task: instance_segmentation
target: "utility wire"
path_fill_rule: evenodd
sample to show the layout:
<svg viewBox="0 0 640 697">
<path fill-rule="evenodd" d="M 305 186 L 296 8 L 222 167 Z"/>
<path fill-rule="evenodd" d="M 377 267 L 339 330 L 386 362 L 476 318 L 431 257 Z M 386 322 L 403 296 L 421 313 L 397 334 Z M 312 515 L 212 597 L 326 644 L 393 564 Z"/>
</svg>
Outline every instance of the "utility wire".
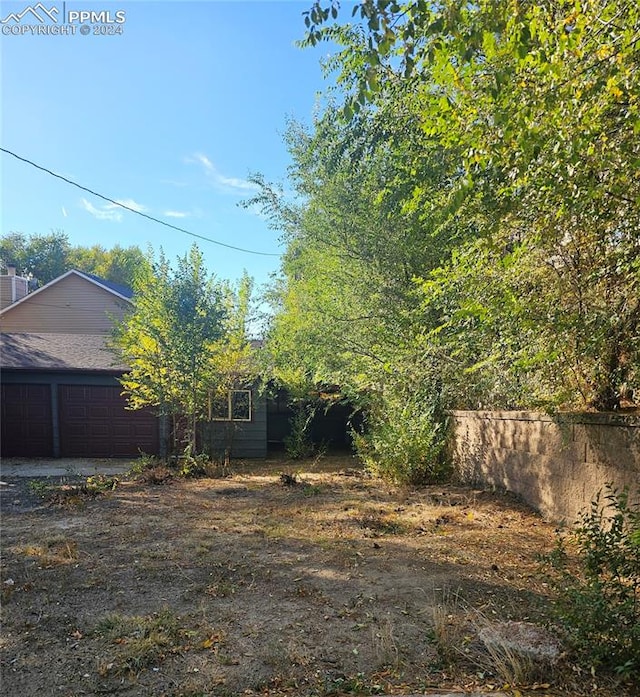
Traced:
<svg viewBox="0 0 640 697">
<path fill-rule="evenodd" d="M 71 185 L 103 200 L 164 226 L 191 236 L 226 248 L 245 253 L 263 256 L 280 257 L 279 253 L 270 253 L 247 249 L 221 242 L 211 238 L 198 234 L 137 210 L 118 201 L 108 197 L 50 170 L 1 146 L 0 151 L 1 151 L 11 156 Z"/>
</svg>

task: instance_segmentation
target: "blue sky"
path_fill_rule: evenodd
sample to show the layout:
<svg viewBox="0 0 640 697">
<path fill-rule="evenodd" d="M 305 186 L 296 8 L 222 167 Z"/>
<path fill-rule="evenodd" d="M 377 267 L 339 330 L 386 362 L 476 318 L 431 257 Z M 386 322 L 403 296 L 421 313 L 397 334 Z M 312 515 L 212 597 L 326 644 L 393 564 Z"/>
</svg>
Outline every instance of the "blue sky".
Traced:
<svg viewBox="0 0 640 697">
<path fill-rule="evenodd" d="M 283 180 L 289 159 L 282 138 L 287 116 L 310 123 L 318 93 L 326 87 L 319 61 L 328 48 L 299 50 L 293 43 L 305 34 L 302 13 L 313 3 L 289 1 L 116 2 L 97 0 L 93 2 L 42 2 L 45 9 L 97 11 L 126 11 L 121 34 L 109 35 L 88 35 L 0 35 L 2 146 L 100 193 L 193 232 L 231 245 L 277 254 L 282 251 L 278 236 L 255 211 L 244 210 L 236 204 L 253 192 L 246 178 L 250 172 L 261 172 L 270 180 Z M 73 244 L 161 246 L 171 259 L 186 252 L 194 240 L 96 198 L 0 152 L 1 194 L 0 232 L 46 233 L 53 229 L 63 229 Z M 278 257 L 248 255 L 198 240 L 211 271 L 221 278 L 236 279 L 245 268 L 261 285 L 278 266 Z M 28 7 L 27 3 L 1 2 L 1 20 Z M 34 24 L 38 21 L 27 14 L 19 24 Z"/>
</svg>

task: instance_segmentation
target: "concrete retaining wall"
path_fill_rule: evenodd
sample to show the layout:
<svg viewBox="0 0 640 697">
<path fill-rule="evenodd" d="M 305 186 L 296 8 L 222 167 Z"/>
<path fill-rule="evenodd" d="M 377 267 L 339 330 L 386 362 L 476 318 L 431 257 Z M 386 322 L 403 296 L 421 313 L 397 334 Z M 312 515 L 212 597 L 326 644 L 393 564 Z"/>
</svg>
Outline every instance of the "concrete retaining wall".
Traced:
<svg viewBox="0 0 640 697">
<path fill-rule="evenodd" d="M 581 511 L 588 507 L 597 492 L 610 482 L 619 488 L 630 486 L 634 501 L 640 502 L 640 416 L 608 413 L 562 414 L 551 416 L 530 412 L 457 411 L 452 413 L 453 459 L 460 478 L 465 482 L 493 486 L 514 492 L 548 519 L 574 522 Z"/>
</svg>

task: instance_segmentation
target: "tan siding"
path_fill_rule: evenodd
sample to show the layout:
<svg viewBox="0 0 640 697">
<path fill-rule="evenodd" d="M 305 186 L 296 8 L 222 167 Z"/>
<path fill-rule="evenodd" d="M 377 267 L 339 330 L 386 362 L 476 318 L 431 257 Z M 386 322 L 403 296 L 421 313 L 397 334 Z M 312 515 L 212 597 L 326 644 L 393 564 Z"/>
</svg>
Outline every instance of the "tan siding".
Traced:
<svg viewBox="0 0 640 697">
<path fill-rule="evenodd" d="M 0 330 L 4 332 L 71 333 L 106 334 L 112 330 L 112 317 L 120 318 L 130 305 L 110 292 L 79 276 L 71 274 L 12 308 L 8 309 L 0 319 Z"/>
<path fill-rule="evenodd" d="M 0 309 L 3 309 L 9 305 L 25 296 L 28 290 L 27 279 L 21 277 L 4 275 L 0 277 Z"/>
</svg>

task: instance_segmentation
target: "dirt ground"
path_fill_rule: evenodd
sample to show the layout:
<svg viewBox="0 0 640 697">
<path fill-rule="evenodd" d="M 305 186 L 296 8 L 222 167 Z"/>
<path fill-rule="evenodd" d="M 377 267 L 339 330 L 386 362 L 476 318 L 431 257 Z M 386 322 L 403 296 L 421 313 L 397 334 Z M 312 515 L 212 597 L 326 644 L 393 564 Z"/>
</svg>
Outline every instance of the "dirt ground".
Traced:
<svg viewBox="0 0 640 697">
<path fill-rule="evenodd" d="M 396 488 L 364 476 L 351 457 L 312 462 L 294 477 L 298 464 L 274 461 L 261 468 L 235 464 L 236 473 L 226 478 L 173 481 L 162 486 L 122 480 L 116 489 L 96 497 L 70 496 L 64 502 L 46 503 L 38 496 L 43 487 L 26 479 L 4 478 L 2 509 L 2 598 L 3 630 L 0 649 L 4 697 L 103 695 L 186 696 L 260 694 L 270 695 L 409 694 L 439 690 L 505 690 L 510 694 L 565 695 L 626 693 L 601 691 L 589 681 L 554 681 L 553 671 L 530 677 L 519 693 L 508 691 L 508 667 L 482 649 L 477 631 L 499 620 L 520 620 L 543 624 L 549 609 L 549 590 L 539 572 L 538 555 L 554 547 L 554 528 L 508 495 L 452 486 Z"/>
</svg>

